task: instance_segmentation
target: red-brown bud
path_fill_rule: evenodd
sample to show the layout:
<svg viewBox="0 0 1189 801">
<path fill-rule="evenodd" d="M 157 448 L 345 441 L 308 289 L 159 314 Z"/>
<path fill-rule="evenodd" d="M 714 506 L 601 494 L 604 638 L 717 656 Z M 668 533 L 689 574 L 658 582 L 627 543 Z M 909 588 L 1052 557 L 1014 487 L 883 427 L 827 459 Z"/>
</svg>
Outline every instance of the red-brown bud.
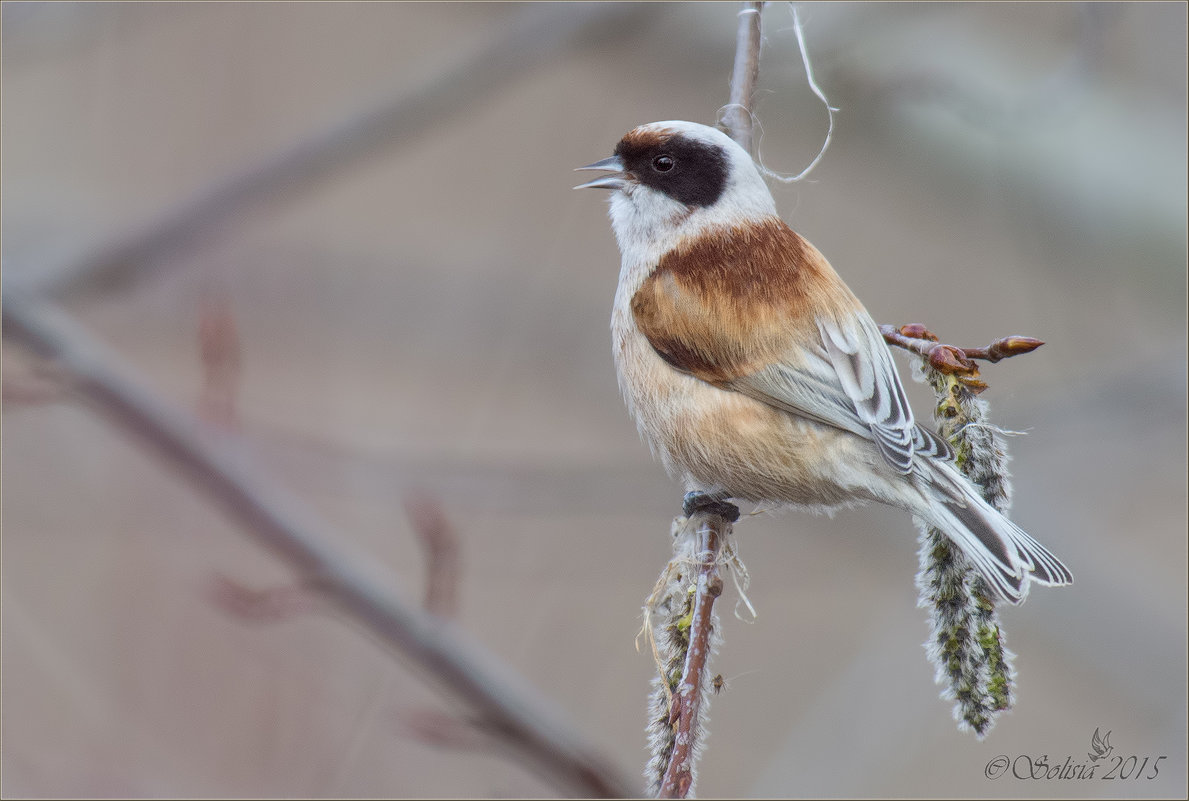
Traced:
<svg viewBox="0 0 1189 801">
<path fill-rule="evenodd" d="M 931 349 L 928 357 L 930 365 L 935 369 L 943 373 L 949 374 L 978 376 L 978 369 L 974 362 L 967 358 L 962 350 L 948 345 L 940 345 Z"/>
<path fill-rule="evenodd" d="M 992 344 L 988 349 L 991 356 L 999 359 L 1030 352 L 1041 346 L 1044 342 L 1035 338 L 1018 336 L 1010 336 L 999 340 Z"/>
<path fill-rule="evenodd" d="M 915 339 L 923 339 L 935 342 L 939 341 L 937 336 L 932 333 L 922 324 L 914 324 L 902 325 L 898 330 L 901 335 Z"/>
</svg>

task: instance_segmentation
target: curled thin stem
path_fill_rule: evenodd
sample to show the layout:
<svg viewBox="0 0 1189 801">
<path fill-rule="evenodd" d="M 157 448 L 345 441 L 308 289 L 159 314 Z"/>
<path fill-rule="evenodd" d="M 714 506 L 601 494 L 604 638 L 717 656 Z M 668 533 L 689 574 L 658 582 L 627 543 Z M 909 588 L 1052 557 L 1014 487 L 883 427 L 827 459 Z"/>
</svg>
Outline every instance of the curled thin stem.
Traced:
<svg viewBox="0 0 1189 801">
<path fill-rule="evenodd" d="M 802 180 L 814 169 L 824 156 L 831 142 L 835 127 L 835 114 L 839 109 L 833 106 L 816 80 L 804 36 L 803 27 L 796 3 L 790 3 L 793 20 L 793 29 L 801 55 L 807 83 L 812 91 L 822 102 L 828 112 L 828 128 L 820 150 L 814 158 L 800 173 L 790 176 L 781 174 L 768 168 L 761 159 L 758 159 L 760 169 L 763 175 L 786 184 Z"/>
</svg>

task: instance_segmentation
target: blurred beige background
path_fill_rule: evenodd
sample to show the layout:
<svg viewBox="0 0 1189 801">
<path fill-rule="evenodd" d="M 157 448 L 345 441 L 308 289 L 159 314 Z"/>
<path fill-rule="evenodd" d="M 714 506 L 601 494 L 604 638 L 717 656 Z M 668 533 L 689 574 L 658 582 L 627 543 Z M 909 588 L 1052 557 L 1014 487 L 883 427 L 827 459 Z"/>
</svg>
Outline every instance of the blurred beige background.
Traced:
<svg viewBox="0 0 1189 801">
<path fill-rule="evenodd" d="M 1186 467 L 1185 432 L 1186 8 L 1184 4 L 805 4 L 801 7 L 818 81 L 839 111 L 834 141 L 808 181 L 772 186 L 783 215 L 826 254 L 880 322 L 924 322 L 948 341 L 974 346 L 1011 333 L 1047 340 L 1036 354 L 984 369 L 994 421 L 1013 431 L 1014 518 L 1070 564 L 1078 583 L 1002 613 L 1019 674 L 1017 706 L 982 743 L 956 729 L 924 655 L 925 613 L 915 607 L 916 534 L 906 514 L 878 507 L 821 518 L 792 512 L 747 519 L 737 527 L 759 617 L 749 626 L 723 610 L 726 643 L 715 664 L 729 688 L 714 700 L 701 796 L 1184 797 L 1186 790 Z M 601 195 L 572 191 L 574 167 L 607 156 L 624 130 L 660 118 L 712 122 L 728 91 L 737 5 L 673 3 L 626 11 L 614 24 L 560 47 L 472 103 L 203 238 L 127 289 L 72 295 L 67 306 L 176 404 L 194 409 L 203 393 L 198 335 L 204 298 L 226 296 L 240 336 L 239 432 L 255 459 L 354 547 L 370 553 L 414 601 L 423 592 L 423 557 L 400 503 L 413 487 L 435 492 L 464 537 L 461 626 L 555 701 L 630 777 L 642 770 L 649 656 L 633 648 L 641 606 L 670 551 L 668 529 L 681 497 L 639 440 L 617 394 L 607 326 L 619 261 Z M 3 794 L 8 797 L 550 796 L 555 788 L 496 754 L 435 748 L 409 731 L 422 709 L 453 709 L 357 627 L 320 614 L 263 626 L 230 617 L 208 599 L 216 575 L 260 589 L 289 581 L 290 573 L 152 457 L 82 405 L 11 398 L 3 408 Z M 550 6 L 443 4 L 31 4 L 3 3 L 3 263 L 5 283 L 53 273 L 274 152 L 429 80 Z M 819 151 L 827 113 L 806 85 L 787 4 L 769 5 L 759 107 L 764 162 L 795 174 Z M 1116 755 L 1165 756 L 1156 780 L 1033 781 L 983 776 L 996 754 L 1085 760 L 1094 729 L 1110 730 Z M 5 390 L 29 378 L 29 360 L 5 344 Z M 910 386 L 920 416 L 927 416 L 928 392 Z"/>
</svg>

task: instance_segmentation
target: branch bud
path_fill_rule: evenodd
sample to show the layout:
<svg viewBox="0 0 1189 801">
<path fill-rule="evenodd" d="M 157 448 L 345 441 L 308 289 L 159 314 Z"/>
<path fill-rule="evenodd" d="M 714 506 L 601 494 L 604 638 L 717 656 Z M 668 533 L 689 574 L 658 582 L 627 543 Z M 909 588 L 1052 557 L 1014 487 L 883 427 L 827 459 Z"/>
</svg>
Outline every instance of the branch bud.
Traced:
<svg viewBox="0 0 1189 801">
<path fill-rule="evenodd" d="M 975 376 L 979 374 L 978 368 L 972 360 L 968 359 L 962 350 L 953 346 L 945 345 L 938 345 L 931 349 L 928 356 L 930 366 L 943 373 L 952 375 Z"/>
<path fill-rule="evenodd" d="M 915 339 L 922 339 L 935 342 L 939 341 L 938 337 L 931 332 L 922 324 L 907 324 L 899 327 L 898 332 L 904 336 Z"/>
<path fill-rule="evenodd" d="M 991 361 L 998 361 L 1005 358 L 1033 351 L 1045 343 L 1038 339 L 1020 336 L 1008 336 L 993 343 L 987 348 L 988 356 Z"/>
</svg>

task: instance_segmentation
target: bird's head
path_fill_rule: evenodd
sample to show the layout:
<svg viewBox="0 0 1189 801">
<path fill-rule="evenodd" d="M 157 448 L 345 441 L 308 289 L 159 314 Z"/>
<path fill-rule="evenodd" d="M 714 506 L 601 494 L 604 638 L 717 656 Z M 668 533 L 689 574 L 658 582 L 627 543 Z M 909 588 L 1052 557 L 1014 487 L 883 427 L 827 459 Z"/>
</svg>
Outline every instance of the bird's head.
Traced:
<svg viewBox="0 0 1189 801">
<path fill-rule="evenodd" d="M 733 226 L 760 221 L 776 214 L 773 198 L 750 155 L 723 132 L 709 126 L 683 121 L 661 121 L 638 126 L 622 137 L 611 157 L 577 169 L 607 171 L 604 175 L 574 188 L 603 188 L 612 190 L 610 212 L 613 226 L 622 251 L 668 249 L 686 236 L 695 236 L 717 227 Z"/>
</svg>

